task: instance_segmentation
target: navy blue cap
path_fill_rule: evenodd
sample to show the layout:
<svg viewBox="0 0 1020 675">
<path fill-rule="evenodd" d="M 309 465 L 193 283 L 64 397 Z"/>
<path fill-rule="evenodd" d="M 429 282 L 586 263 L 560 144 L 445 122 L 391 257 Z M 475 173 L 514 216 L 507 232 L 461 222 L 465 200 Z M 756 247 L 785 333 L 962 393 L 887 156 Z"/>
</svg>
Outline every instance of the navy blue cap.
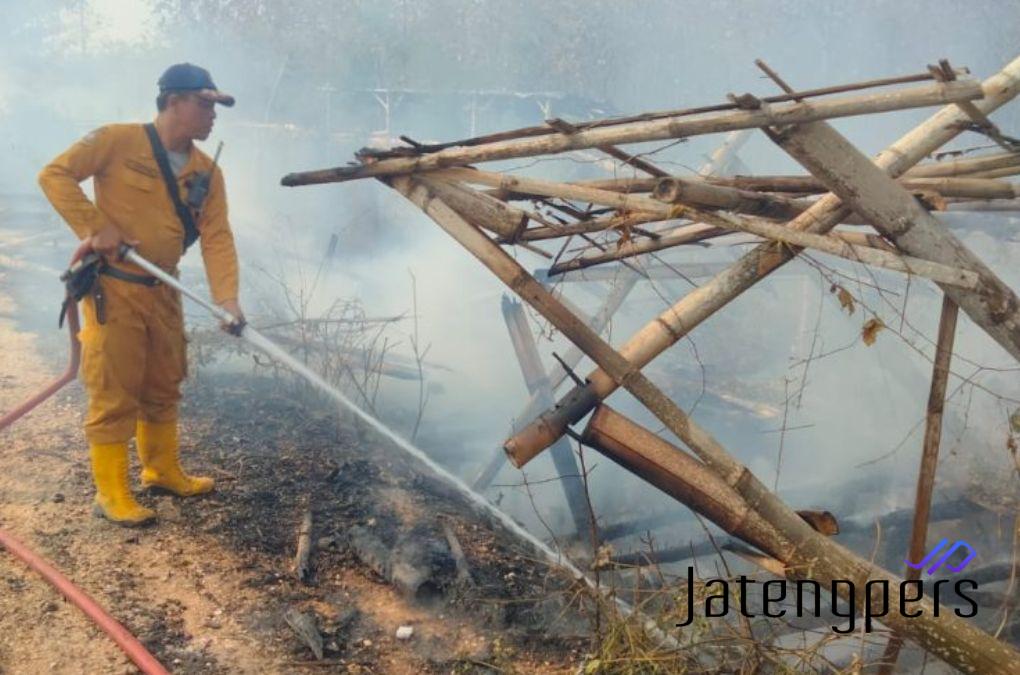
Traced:
<svg viewBox="0 0 1020 675">
<path fill-rule="evenodd" d="M 189 63 L 181 63 L 170 66 L 162 75 L 158 81 L 160 92 L 171 91 L 183 91 L 194 92 L 205 98 L 229 107 L 234 105 L 235 101 L 234 97 L 219 91 L 213 81 L 209 72 L 205 69 Z"/>
</svg>

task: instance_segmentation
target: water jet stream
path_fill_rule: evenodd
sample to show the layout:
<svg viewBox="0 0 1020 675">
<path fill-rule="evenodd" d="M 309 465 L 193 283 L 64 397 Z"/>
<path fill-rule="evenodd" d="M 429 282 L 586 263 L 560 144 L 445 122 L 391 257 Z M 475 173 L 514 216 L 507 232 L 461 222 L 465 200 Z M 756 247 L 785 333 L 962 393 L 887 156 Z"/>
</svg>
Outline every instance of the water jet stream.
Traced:
<svg viewBox="0 0 1020 675">
<path fill-rule="evenodd" d="M 458 477 L 436 462 L 425 453 L 353 402 L 347 396 L 278 345 L 250 326 L 242 324 L 237 335 L 271 358 L 284 365 L 338 403 L 346 408 L 402 450 L 424 465 L 483 511 L 489 514 L 520 539 L 528 543 L 552 564 L 563 568 L 578 580 L 582 580 L 593 590 L 606 597 L 606 592 L 561 552 L 551 547 L 528 531 L 508 515 L 497 508 Z M 209 311 L 217 318 L 229 324 L 240 325 L 238 319 L 222 308 L 211 303 L 181 284 L 177 279 L 139 255 L 126 245 L 122 250 L 123 258 L 137 265 Z M 666 633 L 651 619 L 647 617 L 642 626 L 647 633 L 669 649 L 680 649 L 680 644 L 676 639 Z M 629 604 L 613 595 L 614 602 L 626 616 L 636 613 Z"/>
</svg>

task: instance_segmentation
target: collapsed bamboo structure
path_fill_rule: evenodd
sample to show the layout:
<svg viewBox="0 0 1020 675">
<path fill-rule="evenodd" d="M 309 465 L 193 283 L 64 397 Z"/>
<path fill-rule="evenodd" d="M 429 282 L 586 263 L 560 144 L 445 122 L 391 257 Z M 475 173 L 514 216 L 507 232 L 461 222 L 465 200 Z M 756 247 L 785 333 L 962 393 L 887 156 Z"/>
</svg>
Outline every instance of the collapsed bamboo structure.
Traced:
<svg viewBox="0 0 1020 675">
<path fill-rule="evenodd" d="M 983 83 L 961 78 L 946 62 L 929 68 L 929 83 L 889 90 L 872 88 L 922 80 L 897 78 L 795 93 L 763 64 L 759 64 L 787 91 L 778 97 L 732 96 L 729 104 L 577 124 L 552 119 L 545 125 L 432 146 L 419 145 L 359 153 L 357 165 L 288 174 L 281 182 L 293 186 L 377 178 L 418 207 L 572 343 L 576 349 L 563 364 L 575 368 L 582 352 L 598 366 L 554 403 L 552 395 L 567 377 L 543 372 L 522 333 L 521 316 L 508 320 L 532 399 L 517 420 L 528 419 L 503 446 L 511 463 L 520 468 L 548 447 L 555 447 L 560 470 L 573 470 L 561 442 L 568 428 L 595 411 L 579 439 L 756 549 L 770 570 L 825 583 L 848 579 L 861 589 L 871 580 L 890 584 L 889 603 L 923 610 L 919 618 L 890 612 L 881 620 L 897 634 L 965 672 L 1007 673 L 1020 661 L 1020 653 L 955 616 L 933 614 L 930 600 L 901 598 L 898 578 L 827 538 L 832 533 L 783 502 L 641 371 L 656 357 L 756 283 L 808 248 L 858 262 L 933 280 L 955 304 L 1013 357 L 1020 359 L 1020 299 L 930 213 L 958 199 L 1015 201 L 1019 188 L 1002 178 L 1020 172 L 1020 152 L 986 117 L 1020 92 L 1020 57 Z M 645 267 L 631 263 L 678 246 L 703 246 L 735 236 L 755 238 L 759 245 L 676 302 L 617 349 L 599 335 Z M 649 177 L 566 182 L 477 169 L 475 163 L 567 153 L 592 148 Z M 825 120 L 936 105 L 945 106 L 872 160 L 867 158 Z M 693 176 L 672 176 L 643 155 L 619 145 L 673 140 L 721 132 L 732 132 L 707 167 Z M 584 317 L 546 284 L 556 275 L 603 266 L 613 260 L 630 267 L 596 317 Z M 720 170 L 726 156 L 746 139 L 747 130 L 759 130 L 809 171 L 808 176 L 724 176 Z M 924 163 L 923 159 L 975 124 L 1007 152 Z M 677 447 L 601 403 L 622 386 L 687 447 Z M 502 247 L 522 246 L 552 258 L 549 268 L 537 279 Z M 564 484 L 578 531 L 584 516 L 573 487 Z M 500 467 L 490 462 L 475 484 L 485 486 Z M 559 243 L 558 253 L 537 248 L 543 242 Z M 873 599 L 856 596 L 858 610 Z"/>
</svg>

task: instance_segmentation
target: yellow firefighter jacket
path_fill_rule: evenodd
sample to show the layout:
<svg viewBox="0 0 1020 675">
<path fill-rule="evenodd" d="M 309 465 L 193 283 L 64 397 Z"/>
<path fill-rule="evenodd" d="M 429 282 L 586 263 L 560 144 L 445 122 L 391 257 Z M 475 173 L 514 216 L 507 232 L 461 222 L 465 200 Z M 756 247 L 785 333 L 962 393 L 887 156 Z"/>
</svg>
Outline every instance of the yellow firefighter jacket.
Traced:
<svg viewBox="0 0 1020 675">
<path fill-rule="evenodd" d="M 168 193 L 142 124 L 112 124 L 95 130 L 73 145 L 44 168 L 39 175 L 40 185 L 53 206 L 82 240 L 111 223 L 115 224 L 128 240 L 139 240 L 138 253 L 167 271 L 174 270 L 182 254 L 184 231 Z M 200 235 L 199 241 L 213 300 L 218 304 L 238 297 L 238 264 L 232 235 L 228 222 L 224 179 L 218 167 L 213 176 L 201 215 L 196 222 Z M 186 187 L 198 172 L 211 170 L 212 159 L 193 145 L 188 163 L 177 180 L 182 200 L 186 198 Z M 95 204 L 89 200 L 78 184 L 91 176 L 94 180 Z M 127 263 L 113 263 L 129 272 L 144 274 L 142 270 Z"/>
</svg>

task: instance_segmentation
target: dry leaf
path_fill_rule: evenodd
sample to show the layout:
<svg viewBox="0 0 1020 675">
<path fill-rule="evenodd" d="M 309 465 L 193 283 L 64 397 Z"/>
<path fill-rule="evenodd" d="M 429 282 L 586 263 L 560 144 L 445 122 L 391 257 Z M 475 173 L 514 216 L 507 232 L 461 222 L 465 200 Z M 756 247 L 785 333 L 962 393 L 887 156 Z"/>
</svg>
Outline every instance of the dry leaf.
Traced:
<svg viewBox="0 0 1020 675">
<path fill-rule="evenodd" d="M 607 543 L 598 547 L 596 554 L 591 566 L 592 570 L 598 570 L 607 568 L 612 565 L 612 558 L 614 551 L 613 547 Z"/>
<path fill-rule="evenodd" d="M 826 536 L 837 535 L 840 531 L 838 522 L 833 514 L 828 511 L 806 510 L 799 510 L 795 512 L 814 529 L 818 532 Z"/>
<path fill-rule="evenodd" d="M 839 285 L 833 284 L 830 289 L 830 292 L 835 292 L 840 303 L 842 309 L 846 309 L 851 316 L 855 311 L 855 304 L 852 296 L 846 289 Z"/>
<path fill-rule="evenodd" d="M 923 207 L 928 210 L 941 211 L 947 210 L 947 201 L 939 192 L 919 190 L 913 193 Z"/>
<path fill-rule="evenodd" d="M 876 339 L 877 334 L 881 329 L 885 328 L 885 325 L 880 318 L 875 317 L 867 321 L 862 328 L 861 336 L 864 343 L 869 346 L 873 345 Z"/>
</svg>

